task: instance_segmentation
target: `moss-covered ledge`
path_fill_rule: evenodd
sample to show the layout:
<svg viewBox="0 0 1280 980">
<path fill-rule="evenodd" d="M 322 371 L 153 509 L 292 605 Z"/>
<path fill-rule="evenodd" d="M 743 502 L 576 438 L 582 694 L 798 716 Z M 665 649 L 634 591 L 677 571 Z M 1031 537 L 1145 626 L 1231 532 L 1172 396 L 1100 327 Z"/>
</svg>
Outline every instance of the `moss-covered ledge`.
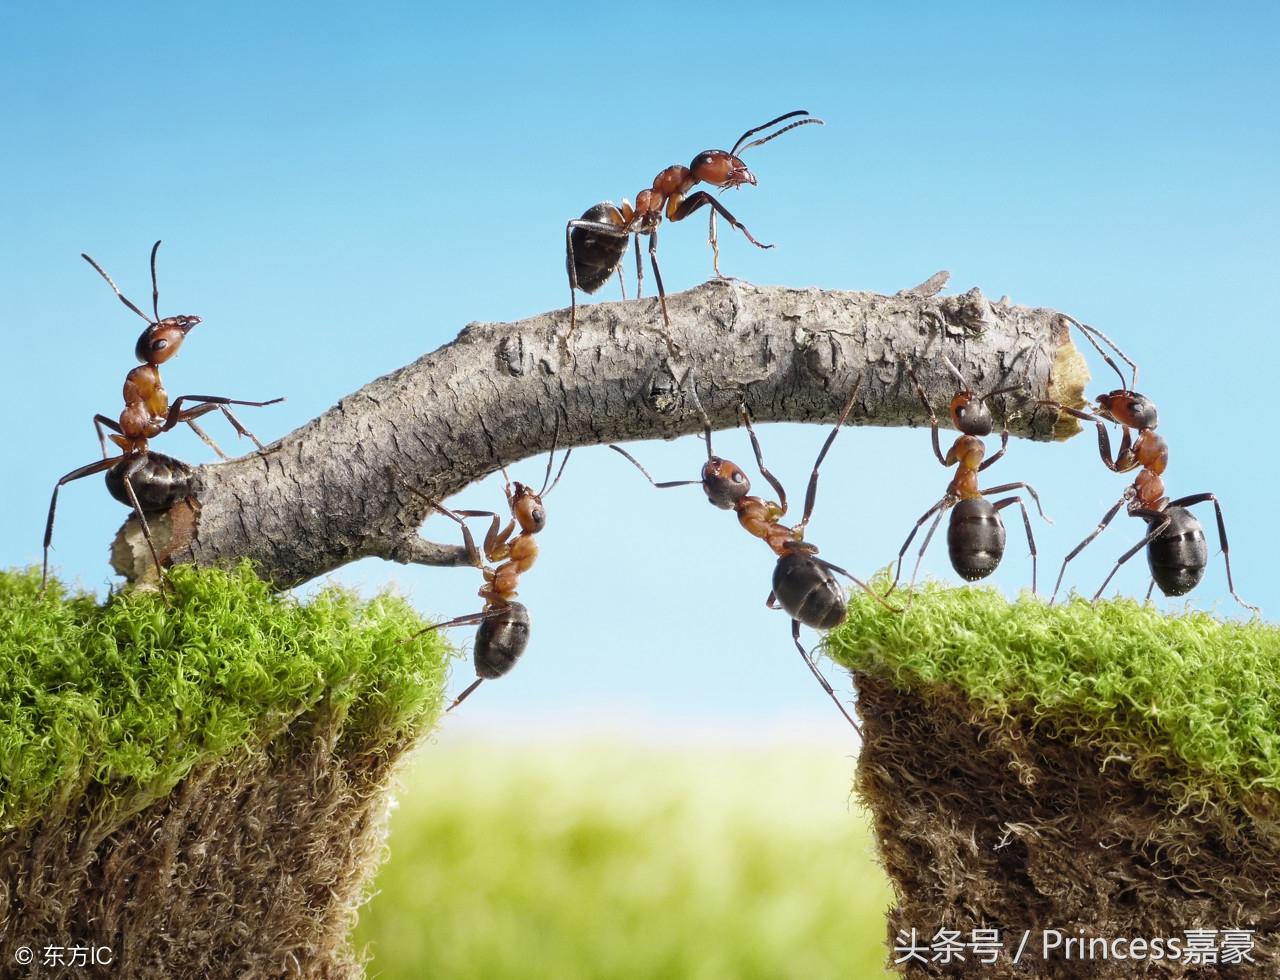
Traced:
<svg viewBox="0 0 1280 980">
<path fill-rule="evenodd" d="M 0 949 L 5 951 L 4 973 L 19 946 L 109 946 L 112 975 L 131 977 L 350 977 L 362 973 L 347 940 L 355 913 L 382 854 L 389 781 L 396 762 L 434 723 L 442 706 L 447 651 L 434 633 L 407 645 L 399 641 L 424 625 L 404 601 L 383 595 L 367 603 L 335 590 L 302 603 L 272 593 L 247 567 L 234 573 L 172 569 L 173 605 L 167 608 L 155 593 L 131 592 L 99 605 L 90 597 L 41 596 L 38 574 L 0 573 Z M 58 976 L 60 969 L 42 969 L 39 956 L 25 976 Z"/>
<path fill-rule="evenodd" d="M 828 653 L 855 672 L 866 740 L 858 765 L 857 789 L 873 811 L 881 856 L 899 899 L 888 920 L 891 949 L 915 928 L 925 961 L 912 957 L 899 968 L 908 976 L 1053 977 L 1280 977 L 1280 629 L 1260 624 L 1223 623 L 1201 613 L 1170 617 L 1126 599 L 1092 606 L 1081 599 L 1056 608 L 1027 598 L 1012 604 L 990 590 L 929 587 L 919 593 L 906 616 L 893 616 L 855 595 L 848 623 L 829 636 Z M 1252 930 L 1252 963 L 1198 963 L 1185 930 Z M 976 929 L 998 929 L 1003 949 L 995 963 L 969 949 L 949 964 L 934 943 L 940 929 L 956 931 L 967 944 Z M 1066 939 L 1124 940 L 1103 951 L 1098 943 L 1065 959 Z M 1157 959 L 1155 948 L 1130 945 L 1133 940 L 1176 939 Z M 1012 962 L 1026 930 L 1031 932 L 1018 965 Z M 1220 932 L 1208 940 L 1219 949 L 1230 943 Z"/>
</svg>

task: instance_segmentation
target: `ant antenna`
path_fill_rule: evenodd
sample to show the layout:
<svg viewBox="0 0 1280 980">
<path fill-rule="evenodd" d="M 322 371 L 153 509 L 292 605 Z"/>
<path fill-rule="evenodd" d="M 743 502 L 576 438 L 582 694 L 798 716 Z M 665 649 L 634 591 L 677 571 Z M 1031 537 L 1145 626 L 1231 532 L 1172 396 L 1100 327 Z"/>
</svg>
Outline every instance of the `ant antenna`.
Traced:
<svg viewBox="0 0 1280 980">
<path fill-rule="evenodd" d="M 708 459 L 714 458 L 711 441 L 712 427 L 709 419 L 701 403 L 696 391 L 696 383 L 690 374 L 689 392 L 694 405 L 703 423 L 705 441 L 707 448 Z"/>
<path fill-rule="evenodd" d="M 959 381 L 962 386 L 962 390 L 966 392 L 971 392 L 972 388 L 958 368 L 944 355 L 942 359 L 947 367 Z"/>
<path fill-rule="evenodd" d="M 158 324 L 160 320 L 158 312 L 158 285 L 156 263 L 158 249 L 162 243 L 158 239 L 153 246 L 150 257 L 151 275 L 153 287 L 153 307 L 155 318 L 154 322 Z"/>
<path fill-rule="evenodd" d="M 1076 326 L 1105 361 L 1119 375 L 1122 387 L 1126 386 L 1123 374 L 1117 365 L 1095 339 L 1095 335 L 1108 344 L 1121 359 L 1133 369 L 1132 378 L 1126 390 L 1135 390 L 1138 373 L 1138 367 L 1133 361 L 1129 359 L 1113 340 L 1096 328 L 1085 324 L 1069 316 L 1063 314 L 1064 319 Z"/>
<path fill-rule="evenodd" d="M 736 156 L 748 149 L 768 142 L 790 130 L 806 124 L 813 124 L 824 125 L 823 120 L 813 117 L 794 122 L 771 134 L 743 145 L 744 141 L 749 137 L 782 121 L 797 116 L 808 116 L 808 110 L 795 110 L 745 132 L 734 145 L 729 154 Z"/>
<path fill-rule="evenodd" d="M 81 253 L 82 257 L 101 275 L 125 306 L 134 312 L 150 325 L 158 321 L 153 321 L 149 318 L 134 304 L 128 298 L 124 296 L 110 276 L 87 254 Z M 153 250 L 153 264 L 154 262 L 154 248 Z"/>
</svg>

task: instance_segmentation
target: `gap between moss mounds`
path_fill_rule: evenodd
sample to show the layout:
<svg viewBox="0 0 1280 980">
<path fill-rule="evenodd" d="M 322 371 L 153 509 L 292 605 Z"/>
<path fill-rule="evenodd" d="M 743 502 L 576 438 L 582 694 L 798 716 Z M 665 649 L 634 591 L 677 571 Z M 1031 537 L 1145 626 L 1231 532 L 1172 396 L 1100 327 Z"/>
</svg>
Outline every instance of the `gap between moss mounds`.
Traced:
<svg viewBox="0 0 1280 980">
<path fill-rule="evenodd" d="M 172 568 L 173 607 L 154 593 L 131 590 L 99 606 L 92 596 L 65 596 L 57 583 L 43 596 L 38 573 L 0 572 L 0 926 L 1 976 L 57 976 L 101 973 L 130 978 L 360 977 L 364 971 L 347 938 L 384 851 L 390 781 L 399 759 L 434 725 L 442 706 L 448 649 L 434 633 L 408 644 L 400 641 L 425 625 L 406 602 L 386 594 L 365 602 L 335 588 L 304 602 L 277 595 L 246 566 L 233 572 Z"/>
<path fill-rule="evenodd" d="M 888 922 L 890 960 L 905 977 L 1280 977 L 1280 629 L 1262 623 L 1221 622 L 1202 612 L 1171 617 L 1127 599 L 1090 604 L 1080 598 L 1055 608 L 1028 597 L 1012 604 L 990 589 L 920 589 L 906 614 L 897 617 L 855 594 L 847 623 L 827 637 L 827 652 L 855 674 L 866 740 L 858 764 L 857 789 L 873 813 L 880 855 L 898 896 Z"/>
</svg>

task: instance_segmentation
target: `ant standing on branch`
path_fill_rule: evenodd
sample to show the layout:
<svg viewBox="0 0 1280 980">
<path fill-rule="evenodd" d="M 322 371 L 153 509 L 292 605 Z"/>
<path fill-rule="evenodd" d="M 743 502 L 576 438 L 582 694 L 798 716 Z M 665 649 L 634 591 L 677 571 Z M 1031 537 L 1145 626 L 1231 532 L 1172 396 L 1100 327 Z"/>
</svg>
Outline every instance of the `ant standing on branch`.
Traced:
<svg viewBox="0 0 1280 980">
<path fill-rule="evenodd" d="M 473 658 L 477 679 L 458 695 L 445 711 L 452 711 L 485 680 L 498 678 L 510 672 L 527 647 L 531 625 L 528 609 L 515 599 L 519 577 L 531 568 L 539 552 L 535 536 L 545 527 L 547 515 L 542 501 L 558 484 L 572 450 L 566 450 L 553 482 L 551 474 L 559 427 L 558 419 L 542 487 L 536 494 L 530 486 L 510 481 L 505 466 L 500 467 L 505 481 L 504 492 L 512 519 L 500 531 L 501 517 L 494 512 L 477 510 L 450 510 L 437 501 L 427 498 L 411 485 L 403 473 L 404 486 L 434 509 L 460 525 L 470 563 L 483 571 L 484 583 L 478 594 L 484 601 L 483 610 L 426 627 L 402 641 L 408 642 L 430 631 L 466 625 L 478 625 L 473 648 Z M 484 539 L 483 558 L 465 521 L 468 517 L 488 517 L 492 521 Z M 503 562 L 495 568 L 489 563 Z"/>
<path fill-rule="evenodd" d="M 1096 423 L 1100 455 L 1104 466 L 1115 472 L 1139 471 L 1135 479 L 1094 530 L 1064 558 L 1051 602 L 1060 588 L 1067 564 L 1103 531 L 1123 506 L 1129 516 L 1145 520 L 1149 532 L 1118 559 L 1093 597 L 1095 603 L 1121 566 L 1145 547 L 1152 578 L 1146 597 L 1148 601 L 1157 584 L 1166 596 L 1182 596 L 1200 583 L 1208 563 L 1208 548 L 1200 521 L 1185 508 L 1210 501 L 1214 504 L 1219 539 L 1230 593 L 1241 606 L 1258 615 L 1258 608 L 1243 601 L 1234 590 L 1222 507 L 1213 493 L 1199 493 L 1172 500 L 1164 495 L 1163 475 L 1168 463 L 1168 444 L 1155 431 L 1159 418 L 1154 402 L 1135 390 L 1138 368 L 1109 337 L 1093 327 L 1066 316 L 1064 320 L 1077 328 L 1120 378 L 1122 387 L 1097 397 L 1096 414 L 1048 401 L 1041 402 L 1080 419 Z M 1104 420 L 1119 424 L 1123 430 L 1117 453 L 1114 457 Z M 1098 340 L 1108 345 L 1133 371 L 1127 387 L 1123 373 Z"/>
<path fill-rule="evenodd" d="M 146 315 L 122 293 L 108 274 L 86 253 L 81 256 L 101 275 L 125 306 L 149 324 L 136 342 L 135 353 L 141 364 L 126 375 L 123 391 L 125 406 L 118 421 L 101 414 L 93 416 L 104 458 L 68 473 L 56 482 L 51 499 L 44 537 L 42 585 L 47 582 L 48 552 L 51 545 L 58 493 L 64 484 L 107 470 L 106 485 L 114 498 L 134 509 L 156 568 L 160 590 L 164 591 L 163 569 L 144 513 L 167 510 L 191 493 L 195 475 L 191 467 L 177 459 L 150 451 L 148 439 L 185 423 L 224 460 L 226 456 L 194 420 L 214 410 L 221 410 L 240 436 L 248 436 L 261 451 L 263 445 L 242 425 L 227 406 L 232 404 L 259 407 L 283 401 L 282 397 L 263 402 L 245 401 L 210 395 L 182 395 L 170 404 L 158 368 L 177 353 L 189 332 L 202 321 L 198 316 L 180 315 L 163 319 L 159 318 L 156 261 L 160 240 L 151 249 L 150 265 L 153 288 L 153 318 Z M 111 430 L 110 439 L 123 453 L 111 457 L 105 428 Z M 183 401 L 199 403 L 183 409 Z"/>
<path fill-rule="evenodd" d="M 690 192 L 699 182 L 723 189 L 757 184 L 756 178 L 737 155 L 802 125 L 823 123 L 803 110 L 795 110 L 745 132 L 730 150 L 706 150 L 696 156 L 688 167 L 673 164 L 655 176 L 651 187 L 638 193 L 634 207 L 624 198 L 620 209 L 609 200 L 590 207 L 579 219 L 571 220 L 566 225 L 566 264 L 571 291 L 569 335 L 576 327 L 576 293 L 579 288 L 589 294 L 598 290 L 617 271 L 622 283 L 621 265 L 630 236 L 634 236 L 638 299 L 641 292 L 643 276 L 639 236 L 648 236 L 648 249 L 665 327 L 670 327 L 663 284 L 656 257 L 658 227 L 665 216 L 671 223 L 682 220 L 706 205 L 711 208 L 708 240 L 713 250 L 713 271 L 719 277 L 716 226 L 717 213 L 760 249 L 775 247 L 756 240 L 742 223 L 706 191 Z M 807 116 L 759 139 L 745 142 L 748 138 L 776 124 L 798 116 Z"/>
<path fill-rule="evenodd" d="M 656 482 L 635 458 L 616 444 L 609 447 L 631 462 L 657 489 L 701 484 L 709 502 L 720 509 L 734 510 L 743 529 L 763 540 L 778 557 L 766 606 L 772 609 L 781 607 L 792 619 L 792 638 L 806 665 L 847 721 L 861 734 L 861 730 L 799 640 L 801 624 L 826 632 L 840 625 L 847 616 L 847 598 L 832 572 L 848 578 L 889 611 L 901 613 L 846 569 L 817 557 L 818 547 L 804 540 L 804 532 L 814 510 L 820 465 L 851 412 L 861 380 L 860 375 L 837 421 L 818 454 L 809 480 L 801 522 L 789 528 L 780 522 L 788 510 L 786 490 L 764 464 L 761 449 L 745 404 L 739 407 L 741 417 L 747 428 L 760 472 L 778 495 L 778 503 L 750 495 L 750 480 L 736 464 L 712 453 L 710 421 L 700 407 L 708 456 L 700 480 Z"/>
</svg>

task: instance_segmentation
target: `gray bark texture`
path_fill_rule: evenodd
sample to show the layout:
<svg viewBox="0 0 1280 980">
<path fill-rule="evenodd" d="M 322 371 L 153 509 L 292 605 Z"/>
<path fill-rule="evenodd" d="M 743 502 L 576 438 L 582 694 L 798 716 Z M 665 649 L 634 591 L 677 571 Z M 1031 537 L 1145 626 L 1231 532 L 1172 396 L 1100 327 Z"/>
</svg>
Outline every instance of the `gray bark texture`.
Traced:
<svg viewBox="0 0 1280 980">
<path fill-rule="evenodd" d="M 332 409 L 256 454 L 199 469 L 195 498 L 149 520 L 165 562 L 227 565 L 247 556 L 278 587 L 293 586 L 364 556 L 443 566 L 466 563 L 463 548 L 427 542 L 417 533 L 430 508 L 406 483 L 431 500 L 443 500 L 496 469 L 551 449 L 651 438 L 671 438 L 701 430 L 700 404 L 715 429 L 734 427 L 744 403 L 755 420 L 833 423 L 860 377 L 851 424 L 921 425 L 929 420 L 905 368 L 915 369 L 944 427 L 949 403 L 959 386 L 942 357 L 957 365 L 978 394 L 1021 381 L 1026 387 L 997 400 L 993 408 L 1014 435 L 1039 439 L 1064 438 L 1078 429 L 1040 399 L 1078 406 L 1087 374 L 1061 313 L 989 301 L 977 290 L 943 297 L 947 274 L 943 273 L 895 295 L 757 286 L 734 280 L 716 280 L 668 298 L 670 345 L 655 299 L 581 306 L 572 335 L 566 309 L 511 323 L 472 323 L 453 341 L 340 400 Z M 133 517 L 117 538 L 112 563 L 131 581 L 155 576 Z"/>
</svg>

